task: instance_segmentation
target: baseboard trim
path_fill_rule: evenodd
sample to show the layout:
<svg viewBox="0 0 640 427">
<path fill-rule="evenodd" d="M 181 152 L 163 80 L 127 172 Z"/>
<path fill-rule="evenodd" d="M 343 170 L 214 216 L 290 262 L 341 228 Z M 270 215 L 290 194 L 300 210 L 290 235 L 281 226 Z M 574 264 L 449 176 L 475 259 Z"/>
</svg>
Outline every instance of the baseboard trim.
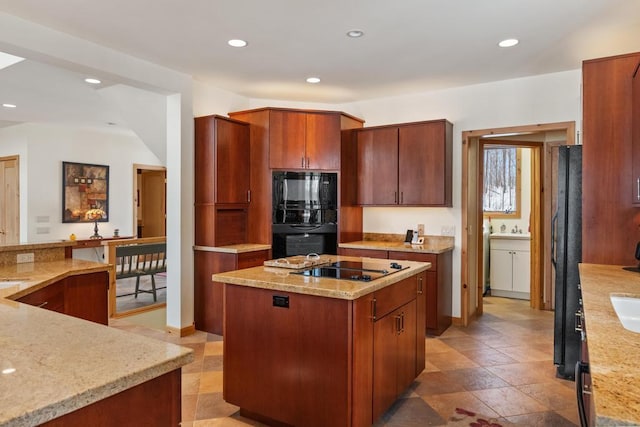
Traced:
<svg viewBox="0 0 640 427">
<path fill-rule="evenodd" d="M 195 333 L 196 332 L 195 323 L 192 323 L 192 324 L 186 327 L 180 328 L 176 328 L 168 326 L 167 325 L 165 329 L 168 333 L 177 335 L 180 337 L 184 337 Z"/>
<path fill-rule="evenodd" d="M 457 326 L 464 326 L 463 321 L 461 317 L 453 317 L 451 318 L 452 322 L 452 325 Z"/>
</svg>

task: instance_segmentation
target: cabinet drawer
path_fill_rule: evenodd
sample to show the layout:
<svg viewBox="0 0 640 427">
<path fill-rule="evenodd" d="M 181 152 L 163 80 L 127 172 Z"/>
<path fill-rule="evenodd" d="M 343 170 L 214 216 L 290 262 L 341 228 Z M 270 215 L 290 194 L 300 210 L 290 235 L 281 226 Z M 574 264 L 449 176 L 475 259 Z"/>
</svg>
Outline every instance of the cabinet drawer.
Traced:
<svg viewBox="0 0 640 427">
<path fill-rule="evenodd" d="M 414 276 L 406 279 L 375 292 L 375 297 L 376 301 L 375 306 L 375 315 L 376 319 L 379 319 L 401 306 L 416 298 L 417 294 L 417 285 L 416 281 L 418 276 Z"/>
<path fill-rule="evenodd" d="M 421 253 L 412 252 L 394 251 L 389 251 L 388 255 L 389 259 L 394 260 L 403 260 L 423 262 L 431 262 L 431 267 L 428 271 L 437 271 L 437 254 Z"/>
<path fill-rule="evenodd" d="M 54 283 L 25 296 L 17 300 L 20 302 L 58 312 L 64 312 L 64 285 L 61 283 Z"/>
</svg>

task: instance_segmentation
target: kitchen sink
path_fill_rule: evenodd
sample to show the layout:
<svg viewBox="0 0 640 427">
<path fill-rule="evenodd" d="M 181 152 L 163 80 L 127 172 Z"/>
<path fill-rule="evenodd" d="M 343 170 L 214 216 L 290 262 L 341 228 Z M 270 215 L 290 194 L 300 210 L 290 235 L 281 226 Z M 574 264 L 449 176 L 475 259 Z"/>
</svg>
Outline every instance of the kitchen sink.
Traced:
<svg viewBox="0 0 640 427">
<path fill-rule="evenodd" d="M 623 326 L 628 330 L 638 333 L 640 333 L 640 297 L 626 294 L 611 294 L 610 297 L 611 302 L 618 317 Z"/>
</svg>

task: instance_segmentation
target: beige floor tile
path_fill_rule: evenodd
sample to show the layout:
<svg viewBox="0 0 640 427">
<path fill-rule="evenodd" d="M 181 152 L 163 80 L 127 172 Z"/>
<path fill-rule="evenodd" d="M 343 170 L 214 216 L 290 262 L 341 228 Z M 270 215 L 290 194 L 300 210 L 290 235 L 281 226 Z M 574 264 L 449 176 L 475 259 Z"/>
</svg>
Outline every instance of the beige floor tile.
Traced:
<svg viewBox="0 0 640 427">
<path fill-rule="evenodd" d="M 211 393 L 222 392 L 223 386 L 223 376 L 222 371 L 212 371 L 210 372 L 203 372 L 200 379 L 199 390 L 199 394 L 206 393 Z"/>
<path fill-rule="evenodd" d="M 505 387 L 503 388 L 489 389 L 473 391 L 474 395 L 501 416 L 506 417 L 531 413 L 536 412 L 544 412 L 548 409 L 537 401 L 523 393 L 514 387 Z"/>
<path fill-rule="evenodd" d="M 223 342 L 221 341 L 215 341 L 211 342 L 206 342 L 205 346 L 204 347 L 204 355 L 206 356 L 221 355 L 223 354 Z"/>
<path fill-rule="evenodd" d="M 522 392 L 537 400 L 551 410 L 561 410 L 575 407 L 574 398 L 575 400 L 575 391 L 568 388 L 557 382 L 546 382 L 539 384 L 532 384 L 516 387 Z"/>
<path fill-rule="evenodd" d="M 503 353 L 507 356 L 512 358 L 520 362 L 549 361 L 552 364 L 553 355 L 546 352 L 543 352 L 529 346 L 525 345 L 517 345 L 519 346 L 506 347 L 502 347 L 497 350 Z"/>
<path fill-rule="evenodd" d="M 187 395 L 197 395 L 199 391 L 200 379 L 201 375 L 200 372 L 195 373 L 182 373 L 182 394 Z"/>
<path fill-rule="evenodd" d="M 483 402 L 471 393 L 472 392 L 460 392 L 422 396 L 422 399 L 435 410 L 446 420 L 454 413 L 455 409 L 461 407 L 464 409 L 478 413 L 490 417 L 499 417 L 499 415 Z"/>
<path fill-rule="evenodd" d="M 510 384 L 515 386 L 548 382 L 557 380 L 555 377 L 555 367 L 549 362 L 526 362 L 513 364 L 493 366 L 485 367 L 490 371 L 505 380 Z"/>
</svg>

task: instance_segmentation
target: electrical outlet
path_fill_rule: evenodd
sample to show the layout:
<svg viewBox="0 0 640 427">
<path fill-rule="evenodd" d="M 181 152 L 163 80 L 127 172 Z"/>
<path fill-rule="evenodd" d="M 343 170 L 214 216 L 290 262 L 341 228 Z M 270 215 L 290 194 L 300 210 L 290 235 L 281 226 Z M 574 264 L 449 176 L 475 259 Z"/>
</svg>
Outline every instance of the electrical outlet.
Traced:
<svg viewBox="0 0 640 427">
<path fill-rule="evenodd" d="M 17 254 L 17 258 L 16 262 L 19 263 L 29 263 L 34 262 L 34 253 L 24 253 L 20 254 Z"/>
<path fill-rule="evenodd" d="M 446 236 L 455 236 L 455 226 L 442 226 L 441 229 L 441 235 Z"/>
<path fill-rule="evenodd" d="M 419 224 L 417 225 L 418 235 L 420 236 L 424 236 L 424 224 Z"/>
</svg>

